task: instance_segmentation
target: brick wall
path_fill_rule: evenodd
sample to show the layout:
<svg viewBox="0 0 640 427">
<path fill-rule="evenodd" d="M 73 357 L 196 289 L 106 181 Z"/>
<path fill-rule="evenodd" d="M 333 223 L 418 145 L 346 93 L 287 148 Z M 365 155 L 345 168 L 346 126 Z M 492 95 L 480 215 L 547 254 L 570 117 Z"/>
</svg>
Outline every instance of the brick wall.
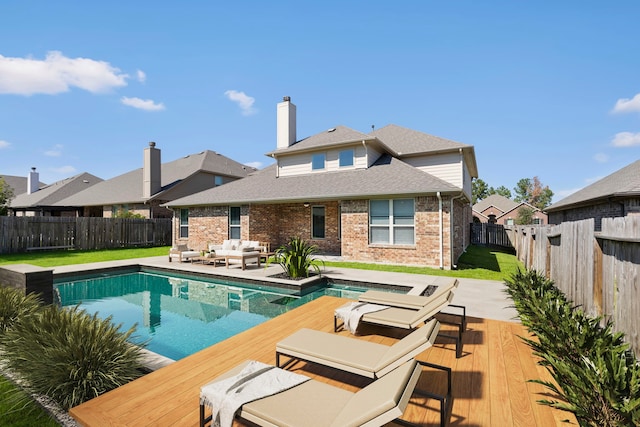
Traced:
<svg viewBox="0 0 640 427">
<path fill-rule="evenodd" d="M 590 218 L 594 218 L 595 226 L 595 231 L 601 231 L 602 218 L 611 218 L 624 216 L 636 213 L 640 210 L 640 198 L 623 199 L 612 201 L 606 201 L 587 206 L 569 209 L 561 211 L 551 212 L 548 215 L 549 224 L 559 224 L 563 222 L 574 221 Z"/>
</svg>

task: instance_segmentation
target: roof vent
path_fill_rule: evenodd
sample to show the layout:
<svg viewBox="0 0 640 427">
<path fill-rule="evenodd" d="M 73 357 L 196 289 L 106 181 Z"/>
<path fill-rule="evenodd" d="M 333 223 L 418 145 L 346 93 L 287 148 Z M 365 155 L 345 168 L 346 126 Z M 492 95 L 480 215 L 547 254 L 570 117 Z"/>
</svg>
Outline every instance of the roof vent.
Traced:
<svg viewBox="0 0 640 427">
<path fill-rule="evenodd" d="M 331 133 L 329 132 L 333 132 L 337 129 L 335 128 L 330 128 L 332 129 L 328 129 L 327 132 Z"/>
</svg>

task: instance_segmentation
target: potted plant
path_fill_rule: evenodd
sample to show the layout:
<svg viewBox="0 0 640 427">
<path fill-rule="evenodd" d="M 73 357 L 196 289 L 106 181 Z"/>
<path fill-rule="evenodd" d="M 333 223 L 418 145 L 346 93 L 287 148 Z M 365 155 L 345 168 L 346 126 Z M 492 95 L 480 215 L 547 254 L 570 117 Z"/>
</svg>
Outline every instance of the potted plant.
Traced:
<svg viewBox="0 0 640 427">
<path fill-rule="evenodd" d="M 283 269 L 285 274 L 290 278 L 295 279 L 305 278 L 309 277 L 310 269 L 314 270 L 321 275 L 319 263 L 325 264 L 320 260 L 313 257 L 318 251 L 318 246 L 310 244 L 298 236 L 290 238 L 287 244 L 276 249 L 274 257 L 267 262 L 267 266 L 273 261 L 277 262 Z"/>
</svg>

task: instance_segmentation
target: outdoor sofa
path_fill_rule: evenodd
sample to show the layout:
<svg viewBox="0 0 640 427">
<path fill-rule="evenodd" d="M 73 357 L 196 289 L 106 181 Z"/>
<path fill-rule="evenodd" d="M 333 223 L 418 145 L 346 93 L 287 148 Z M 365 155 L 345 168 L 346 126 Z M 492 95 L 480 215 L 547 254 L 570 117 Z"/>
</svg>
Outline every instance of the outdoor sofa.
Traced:
<svg viewBox="0 0 640 427">
<path fill-rule="evenodd" d="M 209 244 L 208 247 L 209 252 L 208 257 L 226 257 L 227 264 L 234 262 L 240 262 L 244 271 L 247 261 L 255 261 L 260 267 L 260 258 L 262 253 L 266 251 L 265 247 L 260 245 L 258 241 L 243 240 L 237 239 L 229 239 L 223 241 L 222 245 Z"/>
<path fill-rule="evenodd" d="M 169 263 L 174 259 L 178 259 L 179 262 L 188 261 L 192 258 L 197 257 L 201 255 L 201 251 L 195 251 L 188 248 L 186 244 L 179 244 L 179 245 L 172 247 L 169 252 Z"/>
</svg>

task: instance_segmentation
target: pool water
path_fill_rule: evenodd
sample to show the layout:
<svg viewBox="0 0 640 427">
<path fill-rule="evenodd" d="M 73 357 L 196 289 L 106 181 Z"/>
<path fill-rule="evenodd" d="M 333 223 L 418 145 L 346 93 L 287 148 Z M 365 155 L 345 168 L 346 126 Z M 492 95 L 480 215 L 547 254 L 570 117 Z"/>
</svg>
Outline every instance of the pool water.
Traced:
<svg viewBox="0 0 640 427">
<path fill-rule="evenodd" d="M 324 295 L 331 295 L 354 299 L 366 289 L 342 285 L 328 285 L 302 296 L 293 290 L 225 281 L 217 281 L 184 275 L 169 275 L 143 271 L 103 276 L 57 283 L 56 288 L 62 306 L 78 306 L 91 314 L 95 313 L 103 319 L 111 315 L 113 324 L 120 325 L 124 332 L 136 324 L 136 331 L 131 339 L 135 343 L 146 343 L 146 349 L 172 359 L 178 360 Z"/>
</svg>

